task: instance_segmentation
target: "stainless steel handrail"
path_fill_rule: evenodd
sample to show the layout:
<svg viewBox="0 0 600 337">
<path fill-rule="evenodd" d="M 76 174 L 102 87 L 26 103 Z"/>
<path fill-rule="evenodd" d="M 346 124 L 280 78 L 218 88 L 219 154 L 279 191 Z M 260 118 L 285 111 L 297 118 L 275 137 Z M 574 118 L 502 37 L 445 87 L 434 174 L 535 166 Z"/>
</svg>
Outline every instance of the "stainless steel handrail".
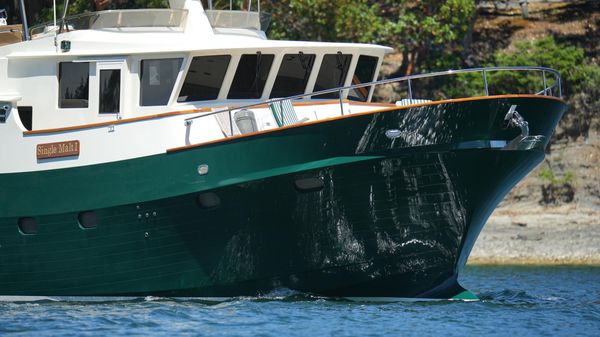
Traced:
<svg viewBox="0 0 600 337">
<path fill-rule="evenodd" d="M 489 86 L 487 78 L 489 72 L 502 71 L 537 71 L 542 72 L 544 90 L 533 94 L 547 96 L 549 91 L 552 96 L 552 89 L 558 87 L 558 94 L 556 97 L 562 97 L 562 86 L 560 73 L 552 68 L 532 66 L 503 66 L 501 67 L 487 67 L 463 69 L 412 75 L 399 77 L 342 87 L 286 97 L 266 100 L 260 102 L 223 109 L 207 113 L 185 119 L 185 125 L 190 126 L 195 119 L 201 118 L 227 112 L 231 115 L 231 111 L 250 108 L 261 105 L 270 104 L 287 100 L 296 100 L 307 97 L 319 96 L 334 93 L 338 93 L 341 107 L 341 114 L 344 115 L 343 106 L 343 92 L 355 89 L 407 81 L 409 84 L 411 80 L 469 73 L 482 72 L 484 77 L 484 90 L 485 96 L 489 96 Z M 552 86 L 547 87 L 546 72 L 554 75 L 555 82 Z M 412 89 L 409 85 L 409 95 L 412 99 Z M 233 121 L 231 121 L 231 135 L 233 135 Z"/>
</svg>

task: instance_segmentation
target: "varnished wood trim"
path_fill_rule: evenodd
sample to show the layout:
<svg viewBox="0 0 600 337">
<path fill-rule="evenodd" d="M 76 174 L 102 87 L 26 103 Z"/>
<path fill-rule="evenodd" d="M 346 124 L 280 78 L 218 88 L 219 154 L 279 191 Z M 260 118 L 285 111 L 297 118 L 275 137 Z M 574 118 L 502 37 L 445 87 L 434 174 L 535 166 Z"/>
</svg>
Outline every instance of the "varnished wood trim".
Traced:
<svg viewBox="0 0 600 337">
<path fill-rule="evenodd" d="M 353 101 L 349 104 L 352 106 L 367 106 L 386 107 L 398 107 L 394 104 L 386 103 L 384 103 L 367 102 Z"/>
<path fill-rule="evenodd" d="M 297 107 L 306 106 L 329 105 L 334 104 L 339 104 L 339 99 L 335 99 L 333 100 L 322 101 L 312 102 L 292 102 L 293 106 Z M 260 104 L 258 105 L 251 107 L 253 108 L 268 108 L 268 104 Z M 343 100 L 342 102 L 344 103 L 348 103 L 351 101 L 347 100 Z"/>
<path fill-rule="evenodd" d="M 147 120 L 162 118 L 172 116 L 215 111 L 227 109 L 226 107 L 216 107 L 214 108 L 204 108 L 189 110 L 177 111 L 151 115 L 111 121 L 105 122 L 86 124 L 74 126 L 26 131 L 22 132 L 24 136 L 55 133 L 102 127 L 130 123 Z M 304 106 L 311 105 L 309 106 L 322 105 L 339 104 L 339 100 L 327 100 L 329 101 L 315 102 L 296 102 L 292 104 L 295 106 Z M 267 108 L 268 104 L 263 104 L 252 107 L 255 108 Z M 237 107 L 233 106 L 228 109 L 237 109 Z M 348 100 L 344 100 L 343 103 L 348 103 Z"/>
<path fill-rule="evenodd" d="M 172 153 L 186 150 L 209 145 L 238 139 L 263 134 L 320 123 L 324 123 L 347 118 L 351 118 L 356 116 L 369 115 L 396 110 L 400 110 L 423 106 L 435 105 L 483 100 L 522 98 L 534 98 L 549 99 L 564 103 L 566 104 L 566 102 L 559 98 L 551 96 L 545 96 L 529 94 L 516 94 L 512 95 L 506 95 L 484 96 L 473 97 L 427 102 L 409 105 L 401 106 L 392 105 L 386 108 L 370 111 L 335 117 L 313 121 L 309 121 L 302 123 L 280 127 L 273 129 L 238 135 L 226 138 L 168 149 L 166 153 Z M 359 102 L 359 104 L 366 105 L 371 105 L 378 106 L 379 103 Z"/>
<path fill-rule="evenodd" d="M 172 116 L 190 114 L 204 112 L 211 112 L 214 110 L 227 109 L 224 107 L 217 108 L 204 108 L 170 112 L 131 118 L 111 121 L 58 128 L 54 128 L 26 131 L 23 132 L 23 136 L 46 134 L 72 131 L 130 123 L 146 120 L 162 118 Z M 406 108 L 447 103 L 480 100 L 504 98 L 543 98 L 556 100 L 565 103 L 562 99 L 551 96 L 531 95 L 506 95 L 488 96 L 474 97 L 436 101 L 415 104 L 398 107 L 393 104 L 376 103 L 366 102 L 358 102 L 343 100 L 344 103 L 349 103 L 352 105 L 364 105 L 385 107 L 390 109 L 383 109 L 360 113 L 352 114 L 352 116 L 357 115 L 382 112 L 399 108 Z M 318 102 L 295 102 L 293 106 L 320 105 L 326 105 L 339 103 L 338 99 Z M 256 108 L 267 108 L 266 104 L 262 105 L 257 105 Z M 231 110 L 236 109 L 236 107 L 229 107 Z M 335 117 L 338 118 L 345 118 L 349 116 Z M 325 120 L 314 121 L 320 122 Z M 226 139 L 232 139 L 232 137 Z"/>
<path fill-rule="evenodd" d="M 24 131 L 23 133 L 25 136 L 30 135 L 35 135 L 51 133 L 55 133 L 78 130 L 91 128 L 95 128 L 107 126 L 123 124 L 141 121 L 146 120 L 162 118 L 172 116 L 196 113 L 205 112 L 210 112 L 213 110 L 210 108 L 201 108 L 199 109 L 178 111 L 151 115 L 131 118 L 111 121 L 107 122 L 94 123 L 75 126 L 64 127 L 60 128 L 40 129 L 41 130 Z"/>
</svg>

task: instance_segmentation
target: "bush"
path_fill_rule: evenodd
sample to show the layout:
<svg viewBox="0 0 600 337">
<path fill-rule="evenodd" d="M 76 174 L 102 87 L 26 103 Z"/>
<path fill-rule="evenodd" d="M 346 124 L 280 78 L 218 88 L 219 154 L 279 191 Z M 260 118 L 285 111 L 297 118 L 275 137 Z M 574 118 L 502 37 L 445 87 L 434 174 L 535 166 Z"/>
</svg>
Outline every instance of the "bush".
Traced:
<svg viewBox="0 0 600 337">
<path fill-rule="evenodd" d="M 575 190 L 572 184 L 575 178 L 574 172 L 566 171 L 562 177 L 556 177 L 551 168 L 547 168 L 541 170 L 538 176 L 545 183 L 541 185 L 542 198 L 539 204 L 552 204 L 569 203 L 574 200 Z"/>
<path fill-rule="evenodd" d="M 600 67 L 590 64 L 584 57 L 584 49 L 558 43 L 551 36 L 539 40 L 517 43 L 515 52 L 500 52 L 495 55 L 495 64 L 501 66 L 542 66 L 556 69 L 561 73 L 563 88 L 563 98 L 568 102 L 568 109 L 560 123 L 556 135 L 556 139 L 567 138 L 574 139 L 581 136 L 587 137 L 590 129 L 600 130 L 599 117 L 597 113 L 600 109 Z M 517 79 L 515 74 L 506 72 L 492 79 L 491 85 L 499 93 L 517 88 L 531 92 L 535 92 L 536 88 L 540 88 L 540 77 L 529 75 Z"/>
</svg>

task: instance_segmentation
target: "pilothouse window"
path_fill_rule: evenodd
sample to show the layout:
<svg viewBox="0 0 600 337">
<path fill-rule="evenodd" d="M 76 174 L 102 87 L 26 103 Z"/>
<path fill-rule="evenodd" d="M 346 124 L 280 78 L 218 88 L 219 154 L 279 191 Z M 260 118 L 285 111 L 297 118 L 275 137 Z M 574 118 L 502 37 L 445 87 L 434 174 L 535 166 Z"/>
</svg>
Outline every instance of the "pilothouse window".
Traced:
<svg viewBox="0 0 600 337">
<path fill-rule="evenodd" d="M 315 85 L 314 91 L 318 91 L 336 88 L 345 86 L 344 85 L 350 63 L 352 59 L 352 55 L 348 54 L 342 54 L 341 52 L 336 54 L 330 54 L 324 55 L 323 59 Z M 331 93 L 318 96 L 318 98 L 339 98 L 339 93 L 335 93 Z"/>
<path fill-rule="evenodd" d="M 182 58 L 174 58 L 170 59 L 165 59 L 141 60 L 140 86 L 140 106 L 160 106 L 167 105 L 179 72 L 181 67 L 182 62 Z"/>
<path fill-rule="evenodd" d="M 361 55 L 358 60 L 355 72 L 354 73 L 351 84 L 353 85 L 370 82 L 374 80 L 375 72 L 379 59 L 376 57 L 371 56 Z M 367 101 L 368 99 L 370 87 L 363 87 L 350 90 L 348 97 L 350 99 L 360 101 Z"/>
<path fill-rule="evenodd" d="M 231 55 L 218 55 L 214 56 L 204 56 L 194 57 L 189 68 L 186 78 L 178 98 L 177 102 L 188 102 L 210 100 L 217 99 L 231 58 Z"/>
<path fill-rule="evenodd" d="M 120 91 L 121 71 L 118 69 L 109 69 L 107 70 L 100 70 L 100 78 L 99 113 L 120 113 Z"/>
<path fill-rule="evenodd" d="M 89 62 L 79 62 L 75 63 L 71 62 L 61 62 L 59 65 L 59 107 L 63 109 L 70 108 L 88 108 L 89 102 Z"/>
<path fill-rule="evenodd" d="M 307 85 L 308 80 L 314 64 L 315 56 L 314 54 L 306 54 L 301 53 L 297 54 L 286 54 L 283 59 L 281 64 L 270 96 L 271 98 L 292 96 L 304 93 Z"/>
<path fill-rule="evenodd" d="M 236 71 L 235 76 L 228 95 L 228 99 L 243 99 L 260 98 L 264 89 L 267 78 L 274 58 L 274 54 L 265 54 L 258 53 L 254 54 L 248 54 L 242 55 Z"/>
</svg>

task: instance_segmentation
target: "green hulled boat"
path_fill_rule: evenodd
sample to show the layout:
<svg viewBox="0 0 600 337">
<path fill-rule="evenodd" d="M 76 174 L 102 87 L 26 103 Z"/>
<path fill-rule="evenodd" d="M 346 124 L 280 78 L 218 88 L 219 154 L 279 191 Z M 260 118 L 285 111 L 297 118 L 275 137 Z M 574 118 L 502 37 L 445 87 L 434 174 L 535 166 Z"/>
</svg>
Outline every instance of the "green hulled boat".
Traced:
<svg viewBox="0 0 600 337">
<path fill-rule="evenodd" d="M 265 40 L 261 13 L 205 10 L 199 1 L 171 1 L 171 9 L 155 10 L 151 28 L 137 10 L 97 12 L 94 20 L 64 19 L 68 31 L 49 25 L 25 42 L 1 47 L 0 114 L 0 235 L 0 296 L 162 296 L 207 297 L 256 296 L 283 287 L 324 296 L 359 298 L 470 298 L 456 281 L 483 226 L 502 197 L 544 157 L 544 150 L 566 104 L 560 99 L 560 78 L 554 70 L 543 68 L 496 68 L 463 70 L 375 81 L 386 47 L 330 43 L 300 43 Z M 485 79 L 484 96 L 435 101 L 413 99 L 409 83 L 424 77 L 451 76 L 461 72 L 481 74 Z M 536 72 L 544 80 L 540 93 L 489 95 L 487 74 L 498 71 Z M 384 103 L 372 101 L 377 86 L 409 84 L 408 99 Z M 223 17 L 246 19 L 244 26 L 237 26 Z M 130 18 L 126 27 L 119 26 L 115 16 Z M 201 33 L 207 36 L 205 40 L 189 42 Z"/>
</svg>

